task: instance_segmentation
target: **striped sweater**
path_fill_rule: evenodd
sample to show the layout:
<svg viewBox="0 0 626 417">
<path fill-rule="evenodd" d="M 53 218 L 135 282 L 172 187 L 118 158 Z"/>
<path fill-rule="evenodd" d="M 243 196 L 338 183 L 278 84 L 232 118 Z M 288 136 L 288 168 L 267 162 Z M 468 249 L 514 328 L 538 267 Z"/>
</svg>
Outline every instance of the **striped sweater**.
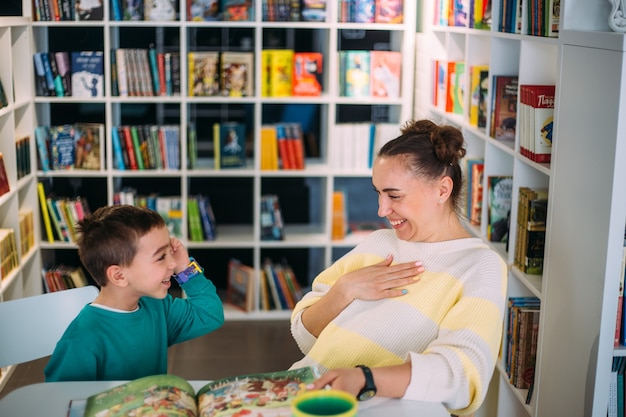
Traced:
<svg viewBox="0 0 626 417">
<path fill-rule="evenodd" d="M 441 402 L 449 409 L 459 414 L 468 414 L 476 410 L 484 399 L 500 348 L 506 291 L 507 267 L 502 258 L 478 238 L 469 238 L 433 243 L 400 241 L 393 230 L 381 230 L 371 234 L 360 244 L 315 278 L 311 289 L 295 307 L 291 320 L 291 333 L 305 357 L 291 366 L 294 368 L 310 365 L 322 373 L 329 369 L 365 364 L 371 367 L 394 365 L 410 360 L 412 369 L 411 381 L 403 398 L 416 400 Z M 400 297 L 373 301 L 354 300 L 329 324 L 317 338 L 308 332 L 301 320 L 302 311 L 321 298 L 338 279 L 348 272 L 380 262 L 391 253 L 395 263 L 421 261 L 425 269 L 418 282 L 407 287 L 408 293 Z"/>
</svg>

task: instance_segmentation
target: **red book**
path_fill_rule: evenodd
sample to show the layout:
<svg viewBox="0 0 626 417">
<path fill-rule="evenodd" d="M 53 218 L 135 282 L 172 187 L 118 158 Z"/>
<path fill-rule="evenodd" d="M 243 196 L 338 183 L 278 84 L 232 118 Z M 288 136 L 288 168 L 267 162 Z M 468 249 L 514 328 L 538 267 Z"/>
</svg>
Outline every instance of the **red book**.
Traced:
<svg viewBox="0 0 626 417">
<path fill-rule="evenodd" d="M 124 143 L 128 154 L 129 162 L 129 166 L 131 170 L 137 170 L 138 166 L 136 158 L 132 136 L 130 126 L 122 126 L 121 131 Z"/>
<path fill-rule="evenodd" d="M 280 160 L 282 164 L 280 169 L 294 169 L 295 167 L 291 157 L 291 153 L 289 151 L 288 139 L 284 123 L 275 125 L 278 142 L 278 148 L 279 152 Z"/>
<path fill-rule="evenodd" d="M 322 54 L 318 52 L 295 52 L 293 59 L 293 74 L 292 87 L 294 96 L 320 96 L 322 89 L 321 83 L 323 68 Z"/>
<path fill-rule="evenodd" d="M 10 191 L 10 188 L 8 176 L 6 170 L 5 163 L 3 157 L 3 155 L 0 151 L 0 195 L 3 195 Z"/>
</svg>

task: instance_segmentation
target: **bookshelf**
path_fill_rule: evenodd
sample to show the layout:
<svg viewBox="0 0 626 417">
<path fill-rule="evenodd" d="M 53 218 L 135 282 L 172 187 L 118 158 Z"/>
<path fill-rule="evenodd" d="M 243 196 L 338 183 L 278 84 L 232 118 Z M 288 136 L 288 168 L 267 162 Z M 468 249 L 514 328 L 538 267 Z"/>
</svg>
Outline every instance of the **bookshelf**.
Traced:
<svg viewBox="0 0 626 417">
<path fill-rule="evenodd" d="M 253 21 L 187 21 L 185 1 L 179 2 L 178 21 L 114 21 L 107 0 L 102 21 L 33 21 L 31 51 L 95 50 L 104 51 L 105 88 L 103 97 L 87 98 L 34 96 L 34 126 L 81 122 L 95 122 L 105 124 L 105 168 L 98 171 L 37 171 L 37 179 L 47 183 L 50 190 L 59 195 L 86 197 L 91 209 L 113 203 L 115 193 L 126 187 L 134 187 L 141 194 L 179 195 L 184 202 L 190 196 L 200 193 L 209 194 L 217 222 L 217 240 L 190 243 L 186 226 L 182 236 L 191 254 L 202 263 L 220 291 L 226 291 L 228 260 L 233 257 L 259 270 L 268 256 L 276 263 L 285 258 L 293 267 L 301 285 L 307 287 L 316 275 L 355 244 L 355 239 L 336 241 L 331 240 L 332 194 L 336 187 L 369 185 L 369 170 L 339 170 L 332 165 L 336 125 L 343 123 L 365 121 L 400 123 L 411 117 L 413 98 L 414 39 L 417 7 L 413 1 L 404 1 L 404 22 L 397 24 L 365 24 L 340 22 L 332 1 L 327 5 L 327 19 L 322 22 L 267 22 L 262 20 L 260 5 Z M 165 52 L 179 52 L 181 57 L 180 95 L 151 97 L 120 97 L 112 94 L 110 50 L 118 48 L 148 48 L 151 43 Z M 179 125 L 180 129 L 182 164 L 179 170 L 120 171 L 114 166 L 111 132 L 113 126 L 147 123 Z M 399 98 L 339 97 L 338 51 L 351 48 L 388 49 L 402 53 L 402 94 Z M 254 91 L 247 97 L 187 96 L 187 53 L 196 51 L 241 51 L 254 53 Z M 322 95 L 310 97 L 266 97 L 261 92 L 261 52 L 268 48 L 321 52 L 323 56 Z M 261 125 L 301 120 L 309 124 L 308 131 L 313 139 L 307 150 L 305 170 L 261 171 Z M 215 170 L 212 140 L 213 122 L 243 122 L 247 125 L 246 168 Z M 260 239 L 260 201 L 263 194 L 278 194 L 285 224 L 285 240 L 265 241 Z M 78 264 L 77 250 L 72 243 L 52 242 L 40 241 L 43 266 L 59 263 Z M 226 318 L 247 320 L 289 317 L 289 311 L 262 311 L 257 300 L 254 312 L 245 313 L 226 305 Z M 198 166 L 191 170 L 187 165 L 187 124 L 195 123 L 198 140 Z M 371 203 L 370 218 L 376 219 L 375 194 L 360 194 L 352 204 L 354 210 Z M 23 0 L 24 15 L 32 15 L 31 2 Z M 182 224 L 187 224 L 186 204 L 183 204 Z"/>
<path fill-rule="evenodd" d="M 497 365 L 486 402 L 476 415 L 523 416 L 577 415 L 606 416 L 612 356 L 624 356 L 624 348 L 613 348 L 626 209 L 626 195 L 624 187 L 626 150 L 625 129 L 623 124 L 625 99 L 622 84 L 626 68 L 626 38 L 624 34 L 611 32 L 608 27 L 609 5 L 604 1 L 561 1 L 560 33 L 557 39 L 455 27 L 436 27 L 432 25 L 433 7 L 425 4 L 422 23 L 423 32 L 416 36 L 415 116 L 445 121 L 462 128 L 468 144 L 468 155 L 485 159 L 485 176 L 492 174 L 513 175 L 511 225 L 515 225 L 517 217 L 517 190 L 522 186 L 549 187 L 548 210 L 544 267 L 542 276 L 526 275 L 513 265 L 513 251 L 506 252 L 501 244 L 494 245 L 510 266 L 507 296 L 535 296 L 541 299 L 541 307 L 534 389 L 530 404 L 525 404 L 527 391 L 515 389 L 508 381 L 503 359 Z M 467 113 L 458 116 L 443 112 L 431 104 L 433 59 L 463 61 L 468 65 L 489 64 L 491 74 L 518 74 L 520 84 L 556 84 L 555 137 L 551 163 L 536 163 L 521 155 L 518 134 L 514 143 L 498 143 L 483 131 L 470 125 Z M 485 238 L 486 200 L 483 200 L 483 221 L 481 226 L 472 228 L 474 233 Z M 495 1 L 493 17 L 497 16 L 500 2 Z M 514 243 L 515 231 L 512 226 L 510 237 Z M 525 8 L 521 21 L 528 19 Z"/>
<path fill-rule="evenodd" d="M 30 149 L 34 149 L 34 141 L 32 131 L 34 120 L 33 94 L 30 69 L 32 58 L 29 52 L 32 34 L 30 20 L 22 17 L 1 17 L 0 22 L 0 54 L 6 64 L 0 65 L 0 76 L 8 101 L 8 105 L 0 109 L 0 152 L 2 153 L 9 183 L 10 191 L 0 196 L 0 228 L 14 230 L 18 254 L 18 265 L 1 276 L 0 289 L 0 302 L 35 295 L 41 293 L 41 259 L 39 251 L 39 238 L 29 243 L 27 237 L 20 232 L 20 212 L 31 209 L 34 215 L 33 230 L 35 236 L 39 236 L 38 211 L 36 192 L 37 179 L 34 169 L 23 174 L 18 173 L 21 166 L 34 166 L 36 156 L 31 152 L 26 161 L 18 162 L 18 152 L 15 147 L 19 139 L 23 138 Z M 4 387 L 15 368 L 15 366 L 0 369 L 0 390 Z"/>
</svg>

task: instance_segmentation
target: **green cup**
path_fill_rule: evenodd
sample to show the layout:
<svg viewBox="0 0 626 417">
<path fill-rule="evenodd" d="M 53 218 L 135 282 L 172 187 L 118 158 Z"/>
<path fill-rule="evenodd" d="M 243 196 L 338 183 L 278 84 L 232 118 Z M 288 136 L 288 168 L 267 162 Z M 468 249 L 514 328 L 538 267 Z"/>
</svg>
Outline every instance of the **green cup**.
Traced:
<svg viewBox="0 0 626 417">
<path fill-rule="evenodd" d="M 294 400 L 292 406 L 292 417 L 353 417 L 357 415 L 358 405 L 355 397 L 343 391 L 337 390 L 316 390 L 306 392 L 297 396 Z"/>
</svg>

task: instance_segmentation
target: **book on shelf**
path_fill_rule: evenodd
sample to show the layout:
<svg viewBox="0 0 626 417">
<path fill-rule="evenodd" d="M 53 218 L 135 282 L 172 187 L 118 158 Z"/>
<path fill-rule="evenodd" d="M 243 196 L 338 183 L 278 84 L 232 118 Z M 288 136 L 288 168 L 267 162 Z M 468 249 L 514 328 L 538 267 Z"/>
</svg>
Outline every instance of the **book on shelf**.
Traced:
<svg viewBox="0 0 626 417">
<path fill-rule="evenodd" d="M 104 154 L 101 149 L 101 144 L 103 144 L 104 134 L 104 124 L 100 123 L 75 123 L 75 169 L 101 170 L 104 166 L 103 159 Z"/>
<path fill-rule="evenodd" d="M 84 399 L 72 400 L 68 407 L 68 413 L 88 417 L 108 415 L 114 412 L 120 415 L 159 415 L 218 416 L 222 417 L 265 414 L 278 416 L 283 415 L 290 415 L 292 402 L 296 396 L 306 391 L 306 387 L 318 376 L 311 367 L 299 368 L 299 369 L 234 376 L 213 380 L 197 390 L 184 378 L 172 374 L 152 375 L 130 381 Z"/>
<path fill-rule="evenodd" d="M 370 97 L 370 52 L 361 50 L 348 50 L 339 52 L 340 76 L 340 95 L 343 96 L 357 98 Z"/>
<path fill-rule="evenodd" d="M 492 105 L 490 136 L 501 141 L 514 141 L 515 139 L 517 116 L 518 86 L 518 76 L 498 75 L 494 75 L 492 83 L 493 86 L 491 99 Z"/>
<path fill-rule="evenodd" d="M 279 170 L 278 142 L 276 127 L 273 125 L 263 125 L 261 128 L 261 170 Z"/>
<path fill-rule="evenodd" d="M 35 94 L 38 96 L 51 96 L 55 95 L 54 90 L 54 85 L 52 77 L 51 71 L 47 73 L 44 67 L 42 56 L 42 52 L 35 52 L 33 55 L 34 72 L 35 80 Z"/>
<path fill-rule="evenodd" d="M 464 82 L 463 82 L 465 70 L 465 62 L 456 61 L 458 62 L 449 61 L 446 73 L 446 98 L 445 111 L 448 112 L 461 115 L 464 114 Z"/>
<path fill-rule="evenodd" d="M 213 128 L 213 132 L 215 164 L 215 169 L 234 168 L 244 168 L 246 165 L 245 151 L 246 141 L 246 125 L 236 122 L 226 122 L 224 123 L 214 123 Z"/>
<path fill-rule="evenodd" d="M 64 96 L 72 96 L 71 83 L 71 72 L 70 53 L 66 51 L 60 51 L 53 54 L 56 65 L 59 79 L 60 78 L 62 87 L 64 91 Z"/>
<path fill-rule="evenodd" d="M 234 97 L 250 97 L 254 95 L 254 52 L 241 52 L 225 51 L 220 53 L 220 80 L 222 95 Z"/>
<path fill-rule="evenodd" d="M 144 20 L 149 21 L 175 21 L 177 16 L 178 1 L 174 0 L 144 0 Z"/>
<path fill-rule="evenodd" d="M 57 265 L 52 267 L 42 269 L 42 276 L 44 287 L 46 293 L 61 291 L 68 289 L 84 287 L 84 286 L 88 285 L 88 280 L 81 266 L 75 266 Z"/>
<path fill-rule="evenodd" d="M 8 103 L 8 98 L 1 79 L 0 80 L 0 109 L 4 107 L 8 106 L 9 102 Z"/>
<path fill-rule="evenodd" d="M 271 259 L 267 258 L 264 262 L 263 267 L 263 273 L 268 284 L 269 292 L 275 310 L 287 310 L 291 309 L 288 300 L 279 276 L 278 265 L 273 263 Z"/>
<path fill-rule="evenodd" d="M 520 153 L 523 155 L 536 162 L 545 163 L 550 162 L 551 156 L 553 132 L 555 93 L 555 85 L 528 85 L 526 84 L 519 87 L 520 104 L 519 119 Z"/>
<path fill-rule="evenodd" d="M 82 21 L 87 21 L 85 20 L 94 21 L 99 21 L 103 20 L 103 0 L 74 0 L 73 5 L 74 5 L 73 20 Z"/>
<path fill-rule="evenodd" d="M 508 301 L 507 314 L 505 350 L 504 356 L 505 360 L 505 370 L 512 385 L 521 384 L 528 389 L 535 371 L 527 369 L 534 369 L 534 359 L 526 361 L 528 365 L 533 367 L 522 370 L 522 361 L 526 354 L 536 354 L 536 344 L 538 332 L 539 316 L 534 314 L 535 311 L 540 312 L 540 300 L 536 297 L 509 297 Z M 526 312 L 521 314 L 522 310 Z M 525 371 L 526 375 L 522 375 Z"/>
<path fill-rule="evenodd" d="M 216 220 L 212 206 L 208 195 L 199 194 L 197 197 L 200 215 L 204 237 L 204 241 L 211 241 L 216 239 L 217 233 L 217 225 Z"/>
<path fill-rule="evenodd" d="M 345 238 L 347 231 L 347 221 L 346 198 L 346 193 L 341 190 L 334 190 L 332 197 L 332 231 L 331 235 L 333 240 L 341 240 Z"/>
<path fill-rule="evenodd" d="M 2 152 L 0 152 L 0 196 L 4 195 L 10 191 L 10 184 L 9 179 L 6 168 L 6 164 L 4 160 L 4 156 Z"/>
<path fill-rule="evenodd" d="M 102 97 L 104 92 L 104 56 L 102 51 L 73 51 L 71 54 L 71 89 L 73 97 Z"/>
<path fill-rule="evenodd" d="M 481 224 L 483 195 L 483 184 L 484 162 L 483 158 L 471 158 L 466 161 L 467 190 L 466 211 L 466 216 L 470 223 L 477 226 Z"/>
<path fill-rule="evenodd" d="M 177 196 L 156 196 L 156 210 L 164 219 L 170 235 L 175 237 L 182 238 L 182 226 L 183 228 L 182 219 L 182 204 L 181 197 Z"/>
<path fill-rule="evenodd" d="M 188 77 L 189 87 L 188 94 L 190 97 L 201 96 L 215 96 L 220 94 L 219 64 L 220 56 L 219 52 L 213 51 L 205 51 L 199 52 L 188 52 Z"/>
<path fill-rule="evenodd" d="M 37 190 L 40 208 L 41 212 L 41 218 L 43 222 L 44 226 L 42 229 L 44 232 L 48 242 L 52 244 L 55 240 L 54 232 L 53 232 L 50 214 L 48 210 L 47 199 L 46 191 L 42 182 L 38 182 L 37 186 Z"/>
<path fill-rule="evenodd" d="M 488 209 L 488 218 L 487 237 L 489 241 L 506 243 L 508 240 L 511 205 L 512 190 L 513 180 L 512 176 L 502 175 L 494 175 L 487 177 Z"/>
<path fill-rule="evenodd" d="M 54 53 L 48 53 L 43 57 L 45 62 L 46 60 L 48 64 L 44 63 L 44 66 L 48 65 L 52 73 L 53 83 L 54 83 L 55 95 L 58 97 L 63 97 L 67 95 L 67 91 L 64 87 L 63 80 L 59 72 L 56 59 Z"/>
<path fill-rule="evenodd" d="M 15 235 L 15 230 L 7 228 L 2 228 L 0 231 L 0 280 L 8 276 L 9 273 L 19 266 L 19 257 Z"/>
<path fill-rule="evenodd" d="M 255 15 L 254 0 L 221 0 L 221 7 L 223 15 L 222 21 L 253 21 Z"/>
<path fill-rule="evenodd" d="M 301 11 L 301 19 L 304 21 L 322 22 L 326 21 L 327 13 L 327 0 L 302 0 Z"/>
<path fill-rule="evenodd" d="M 215 21 L 220 20 L 220 0 L 187 0 L 187 20 L 192 21 Z"/>
<path fill-rule="evenodd" d="M 52 170 L 65 170 L 74 168 L 75 164 L 75 140 L 76 130 L 74 125 L 68 124 L 53 126 L 49 127 L 50 155 L 50 166 Z"/>
<path fill-rule="evenodd" d="M 375 0 L 375 15 L 374 19 L 375 23 L 398 24 L 403 22 L 403 1 L 399 0 Z"/>
<path fill-rule="evenodd" d="M 228 278 L 227 285 L 226 302 L 244 311 L 249 312 L 254 310 L 255 306 L 255 285 L 256 270 L 252 267 L 244 264 L 237 259 L 231 258 L 228 264 Z"/>
<path fill-rule="evenodd" d="M 371 77 L 371 93 L 372 97 L 400 98 L 400 88 L 402 61 L 402 53 L 395 51 L 389 51 L 375 50 L 370 52 L 370 59 L 371 67 L 370 71 Z"/>
<path fill-rule="evenodd" d="M 272 194 L 261 195 L 261 212 L 260 216 L 261 236 L 261 240 L 284 240 L 284 227 L 281 208 L 278 197 L 279 196 Z"/>
<path fill-rule="evenodd" d="M 446 92 L 447 80 L 448 62 L 443 60 L 434 60 L 433 63 L 432 102 L 433 106 L 437 107 L 438 109 L 445 110 L 446 106 L 447 94 Z"/>
<path fill-rule="evenodd" d="M 20 208 L 18 212 L 18 218 L 20 237 L 20 255 L 23 256 L 27 254 L 34 246 L 35 242 L 34 229 L 34 217 L 33 210 L 29 208 Z"/>
<path fill-rule="evenodd" d="M 190 196 L 187 200 L 187 209 L 188 231 L 188 237 L 189 241 L 194 242 L 200 242 L 204 241 L 204 235 L 202 227 L 202 223 L 200 215 L 199 207 L 197 198 Z"/>
<path fill-rule="evenodd" d="M 16 160 L 17 178 L 18 180 L 26 176 L 31 173 L 31 155 L 30 136 L 27 135 L 16 139 L 15 145 L 16 153 Z"/>
<path fill-rule="evenodd" d="M 486 128 L 486 114 L 487 110 L 486 99 L 488 93 L 489 73 L 489 65 L 474 65 L 469 68 L 470 84 L 469 121 L 470 125 L 480 128 Z"/>
<path fill-rule="evenodd" d="M 321 95 L 322 89 L 323 63 L 323 55 L 319 52 L 295 52 L 293 56 L 293 73 L 292 88 L 294 96 L 317 96 Z"/>
<path fill-rule="evenodd" d="M 514 264 L 523 272 L 536 275 L 541 274 L 543 270 L 543 265 L 547 211 L 548 191 L 546 188 L 542 188 L 520 187 L 518 191 L 518 209 L 516 243 L 515 248 Z"/>
<path fill-rule="evenodd" d="M 294 51 L 290 49 L 270 49 L 264 50 L 267 74 L 266 78 L 268 83 L 267 92 L 270 97 L 287 97 L 293 95 L 293 82 L 294 60 Z"/>
</svg>

